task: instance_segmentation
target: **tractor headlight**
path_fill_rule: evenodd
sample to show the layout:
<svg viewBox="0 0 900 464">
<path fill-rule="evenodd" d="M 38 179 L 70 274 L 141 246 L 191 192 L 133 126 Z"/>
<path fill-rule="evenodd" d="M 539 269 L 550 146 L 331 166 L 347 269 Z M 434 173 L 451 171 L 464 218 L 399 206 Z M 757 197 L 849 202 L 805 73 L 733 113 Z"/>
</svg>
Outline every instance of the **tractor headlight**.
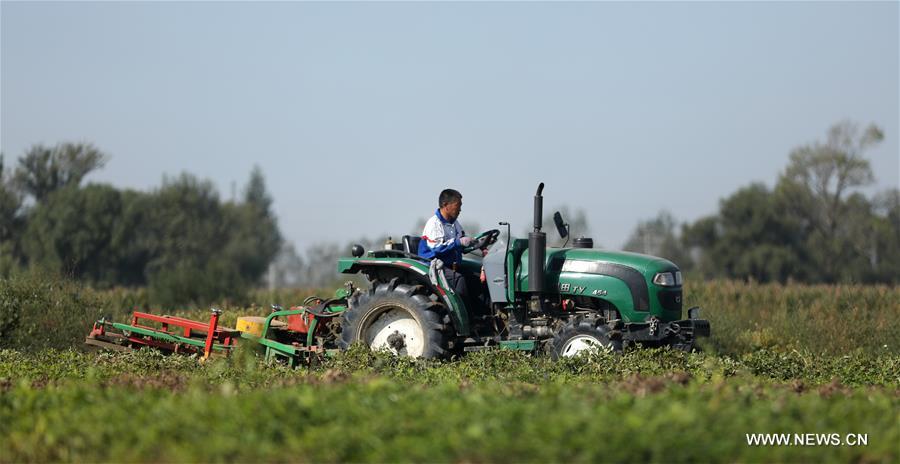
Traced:
<svg viewBox="0 0 900 464">
<path fill-rule="evenodd" d="M 682 278 L 680 270 L 677 272 L 671 272 L 657 273 L 653 279 L 653 283 L 661 286 L 670 287 L 681 285 Z"/>
</svg>

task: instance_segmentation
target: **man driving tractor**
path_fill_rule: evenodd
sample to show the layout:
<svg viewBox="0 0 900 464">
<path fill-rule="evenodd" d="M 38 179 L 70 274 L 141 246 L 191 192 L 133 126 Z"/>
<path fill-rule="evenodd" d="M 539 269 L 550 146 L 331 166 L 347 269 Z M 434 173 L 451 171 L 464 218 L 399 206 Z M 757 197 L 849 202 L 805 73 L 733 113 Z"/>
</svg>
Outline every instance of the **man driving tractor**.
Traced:
<svg viewBox="0 0 900 464">
<path fill-rule="evenodd" d="M 462 260 L 463 248 L 470 246 L 475 239 L 466 235 L 461 225 L 457 222 L 462 206 L 462 196 L 459 191 L 452 189 L 445 189 L 439 194 L 438 208 L 435 213 L 426 223 L 424 227 L 418 249 L 418 255 L 427 259 L 439 259 L 444 263 L 443 272 L 448 282 L 455 292 L 467 301 L 471 301 L 472 297 L 481 293 L 478 284 L 472 285 L 473 294 L 470 294 L 470 289 L 465 277 L 460 271 L 459 265 Z"/>
</svg>

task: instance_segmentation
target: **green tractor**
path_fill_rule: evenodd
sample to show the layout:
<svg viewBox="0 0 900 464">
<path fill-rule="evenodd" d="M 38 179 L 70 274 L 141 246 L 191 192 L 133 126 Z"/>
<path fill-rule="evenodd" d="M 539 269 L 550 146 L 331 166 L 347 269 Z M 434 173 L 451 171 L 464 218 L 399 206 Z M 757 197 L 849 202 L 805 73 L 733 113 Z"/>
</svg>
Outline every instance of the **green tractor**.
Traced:
<svg viewBox="0 0 900 464">
<path fill-rule="evenodd" d="M 534 196 L 534 228 L 527 239 L 511 237 L 509 223 L 502 222 L 506 235 L 495 229 L 479 234 L 456 270 L 476 282 L 483 271 L 486 291 L 467 302 L 453 291 L 441 271 L 443 264 L 439 259 L 426 260 L 416 255 L 419 237 L 404 236 L 401 243 L 366 253 L 360 245 L 353 246 L 352 257 L 338 259 L 338 271 L 350 274 L 362 273 L 372 284 L 368 291 L 355 291 L 346 298 L 346 308 L 342 307 L 337 345 L 344 349 L 359 341 L 374 349 L 387 349 L 399 355 L 434 358 L 494 347 L 549 352 L 553 358 L 566 357 L 596 348 L 620 351 L 632 343 L 692 350 L 698 337 L 709 337 L 709 322 L 699 318 L 699 308 L 689 308 L 687 320 L 682 318 L 682 275 L 676 264 L 661 258 L 633 253 L 594 249 L 591 238 L 577 238 L 569 248 L 548 248 L 542 226 L 543 182 Z M 567 226 L 558 211 L 553 218 L 561 238 L 569 237 Z M 472 252 L 488 249 L 483 259 Z"/>
<path fill-rule="evenodd" d="M 553 358 L 573 356 L 592 349 L 621 350 L 632 343 L 692 350 L 698 337 L 709 336 L 709 322 L 698 318 L 699 308 L 688 309 L 688 319 L 682 319 L 682 276 L 677 266 L 664 259 L 640 254 L 594 250 L 591 238 L 576 239 L 571 248 L 547 248 L 545 234 L 541 232 L 543 183 L 539 185 L 534 201 L 534 230 L 527 239 L 511 238 L 508 222 L 505 237 L 498 229 L 483 232 L 464 251 L 469 254 L 454 269 L 476 283 L 483 275 L 485 291 L 464 301 L 447 282 L 439 259 L 428 260 L 416 255 L 419 237 L 404 236 L 402 243 L 366 253 L 359 244 L 352 248 L 352 258 L 339 258 L 338 271 L 350 274 L 362 273 L 372 283 L 367 292 L 356 288 L 349 282 L 330 299 L 313 297 L 287 310 L 274 304 L 270 315 L 238 317 L 236 328 L 219 327 L 219 310 L 213 309 L 208 322 L 134 311 L 129 323 L 98 319 L 84 343 L 111 351 L 151 347 L 165 352 L 200 356 L 229 355 L 238 343 L 249 343 L 264 353 L 266 359 L 294 365 L 306 364 L 360 342 L 374 349 L 385 349 L 402 356 L 437 358 L 494 347 L 550 353 Z M 558 212 L 553 217 L 561 237 L 568 238 L 568 229 Z M 482 258 L 471 252 L 487 249 Z"/>
</svg>

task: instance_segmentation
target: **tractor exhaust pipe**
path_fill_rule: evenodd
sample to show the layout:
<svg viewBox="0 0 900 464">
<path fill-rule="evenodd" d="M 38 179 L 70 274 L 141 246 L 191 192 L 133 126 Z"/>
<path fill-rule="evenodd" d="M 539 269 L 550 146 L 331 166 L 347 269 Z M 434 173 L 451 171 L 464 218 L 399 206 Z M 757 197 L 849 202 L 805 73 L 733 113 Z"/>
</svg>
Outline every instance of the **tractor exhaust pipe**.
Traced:
<svg viewBox="0 0 900 464">
<path fill-rule="evenodd" d="M 540 183 L 538 187 L 537 191 L 534 197 L 534 216 L 533 221 L 534 232 L 541 232 L 542 224 L 543 220 L 542 213 L 542 202 L 543 204 L 542 192 L 544 187 L 544 183 Z"/>
<path fill-rule="evenodd" d="M 542 215 L 542 202 L 543 204 L 542 191 L 545 185 L 540 182 L 534 200 L 534 231 L 529 234 L 529 272 L 528 276 L 529 284 L 529 291 L 537 293 L 545 291 L 545 278 L 544 265 L 546 249 L 546 234 L 541 231 L 543 218 Z"/>
</svg>

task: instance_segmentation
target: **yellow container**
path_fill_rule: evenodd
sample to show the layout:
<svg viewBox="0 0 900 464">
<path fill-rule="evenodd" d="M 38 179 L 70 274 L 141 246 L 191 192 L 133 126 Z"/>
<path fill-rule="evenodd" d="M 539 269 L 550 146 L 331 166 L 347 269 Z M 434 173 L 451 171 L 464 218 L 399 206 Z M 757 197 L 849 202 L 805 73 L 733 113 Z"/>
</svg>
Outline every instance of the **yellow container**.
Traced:
<svg viewBox="0 0 900 464">
<path fill-rule="evenodd" d="M 258 337 L 262 336 L 262 331 L 265 323 L 266 317 L 254 316 L 245 316 L 237 318 L 236 329 L 237 331 L 249 333 Z M 282 327 L 286 327 L 287 324 L 281 321 L 272 320 L 270 324 L 270 328 Z"/>
</svg>

